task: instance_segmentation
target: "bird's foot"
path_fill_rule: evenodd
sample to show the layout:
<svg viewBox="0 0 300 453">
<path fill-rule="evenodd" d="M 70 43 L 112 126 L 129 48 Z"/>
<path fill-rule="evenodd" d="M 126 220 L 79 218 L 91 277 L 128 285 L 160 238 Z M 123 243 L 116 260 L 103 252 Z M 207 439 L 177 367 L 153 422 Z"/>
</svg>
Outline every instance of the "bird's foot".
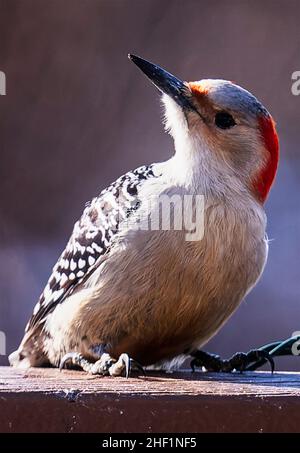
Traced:
<svg viewBox="0 0 300 453">
<path fill-rule="evenodd" d="M 131 371 L 133 369 L 140 371 L 143 375 L 145 375 L 145 371 L 140 363 L 139 363 L 135 360 L 129 357 L 130 356 L 126 353 L 122 353 L 119 357 L 117 361 L 110 366 L 109 370 L 109 374 L 112 376 L 120 376 L 125 370 L 125 375 L 127 379 L 130 375 Z"/>
<path fill-rule="evenodd" d="M 274 371 L 274 363 L 273 359 L 268 352 L 258 349 L 253 349 L 246 353 L 239 352 L 234 354 L 231 358 L 227 360 L 223 360 L 217 355 L 208 353 L 204 351 L 199 350 L 195 351 L 190 354 L 193 358 L 190 365 L 193 371 L 195 371 L 195 367 L 204 367 L 208 371 L 229 373 L 235 370 L 241 372 L 246 371 L 255 364 L 261 361 L 263 361 L 264 364 L 266 360 L 270 363 L 272 374 Z"/>
<path fill-rule="evenodd" d="M 62 370 L 67 363 L 71 363 L 71 365 L 79 367 L 85 371 L 91 374 L 96 375 L 102 375 L 121 376 L 124 370 L 126 378 L 128 378 L 130 374 L 132 368 L 136 368 L 144 374 L 145 372 L 141 365 L 133 359 L 129 357 L 129 355 L 123 352 L 119 357 L 117 361 L 111 357 L 108 353 L 103 353 L 100 358 L 100 359 L 95 362 L 91 362 L 83 357 L 81 354 L 74 352 L 66 354 L 61 360 L 60 365 L 60 370 Z"/>
<path fill-rule="evenodd" d="M 95 362 L 91 362 L 85 358 L 80 353 L 72 352 L 64 355 L 60 363 L 60 371 L 68 364 L 72 366 L 78 367 L 85 371 L 89 373 L 94 374 L 109 375 L 109 368 L 114 364 L 115 360 L 111 358 L 109 354 L 105 353 L 101 355 L 100 359 Z"/>
</svg>

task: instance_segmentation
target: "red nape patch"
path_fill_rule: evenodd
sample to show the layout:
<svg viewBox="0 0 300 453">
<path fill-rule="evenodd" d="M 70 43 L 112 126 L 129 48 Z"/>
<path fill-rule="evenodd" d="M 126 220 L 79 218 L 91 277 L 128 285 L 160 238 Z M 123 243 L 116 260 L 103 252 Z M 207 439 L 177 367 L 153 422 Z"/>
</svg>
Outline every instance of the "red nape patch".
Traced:
<svg viewBox="0 0 300 453">
<path fill-rule="evenodd" d="M 256 179 L 254 185 L 255 189 L 259 196 L 260 201 L 264 202 L 266 199 L 275 177 L 278 165 L 279 155 L 279 142 L 275 127 L 275 123 L 271 116 L 260 116 L 259 121 L 259 127 L 263 140 L 265 147 L 269 154 L 265 166 L 259 174 Z"/>
</svg>

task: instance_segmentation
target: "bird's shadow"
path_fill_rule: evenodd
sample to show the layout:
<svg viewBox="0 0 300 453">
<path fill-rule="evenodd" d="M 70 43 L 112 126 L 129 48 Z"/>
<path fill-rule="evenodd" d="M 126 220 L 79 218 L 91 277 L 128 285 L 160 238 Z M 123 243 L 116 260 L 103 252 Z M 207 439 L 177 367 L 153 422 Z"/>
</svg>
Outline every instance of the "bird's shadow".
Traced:
<svg viewBox="0 0 300 453">
<path fill-rule="evenodd" d="M 221 373 L 197 371 L 193 372 L 184 369 L 172 372 L 147 370 L 145 376 L 139 375 L 133 371 L 132 377 L 136 377 L 140 380 L 151 381 L 163 380 L 170 381 L 175 380 L 203 382 L 218 382 L 222 383 L 256 386 L 300 388 L 300 373 L 294 372 L 274 372 L 274 373 L 262 371 L 250 372 L 243 372 Z"/>
</svg>

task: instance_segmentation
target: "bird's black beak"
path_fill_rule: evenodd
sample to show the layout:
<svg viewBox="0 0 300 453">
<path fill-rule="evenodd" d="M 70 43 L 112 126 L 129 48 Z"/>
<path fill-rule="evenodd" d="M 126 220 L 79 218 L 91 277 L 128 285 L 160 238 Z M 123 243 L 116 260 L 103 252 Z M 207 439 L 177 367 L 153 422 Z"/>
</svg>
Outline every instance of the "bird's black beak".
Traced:
<svg viewBox="0 0 300 453">
<path fill-rule="evenodd" d="M 160 67 L 154 64 L 135 55 L 129 54 L 128 56 L 130 60 L 134 62 L 139 68 L 150 80 L 161 92 L 166 94 L 170 96 L 177 104 L 183 108 L 195 110 L 190 101 L 190 91 L 186 84 L 182 81 Z"/>
</svg>

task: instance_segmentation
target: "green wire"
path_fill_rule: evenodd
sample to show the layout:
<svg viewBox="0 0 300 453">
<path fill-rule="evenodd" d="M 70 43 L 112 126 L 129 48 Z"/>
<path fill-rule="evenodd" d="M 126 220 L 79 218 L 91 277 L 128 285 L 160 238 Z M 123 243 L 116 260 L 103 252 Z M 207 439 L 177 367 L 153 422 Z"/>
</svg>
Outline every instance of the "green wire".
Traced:
<svg viewBox="0 0 300 453">
<path fill-rule="evenodd" d="M 263 346 L 258 349 L 268 352 L 272 357 L 285 356 L 289 356 L 294 355 L 291 350 L 292 346 L 295 342 L 300 340 L 300 336 L 289 337 L 287 340 L 276 341 Z M 246 368 L 246 371 L 253 371 L 265 364 L 268 361 L 265 359 L 260 359 L 252 365 Z"/>
</svg>

